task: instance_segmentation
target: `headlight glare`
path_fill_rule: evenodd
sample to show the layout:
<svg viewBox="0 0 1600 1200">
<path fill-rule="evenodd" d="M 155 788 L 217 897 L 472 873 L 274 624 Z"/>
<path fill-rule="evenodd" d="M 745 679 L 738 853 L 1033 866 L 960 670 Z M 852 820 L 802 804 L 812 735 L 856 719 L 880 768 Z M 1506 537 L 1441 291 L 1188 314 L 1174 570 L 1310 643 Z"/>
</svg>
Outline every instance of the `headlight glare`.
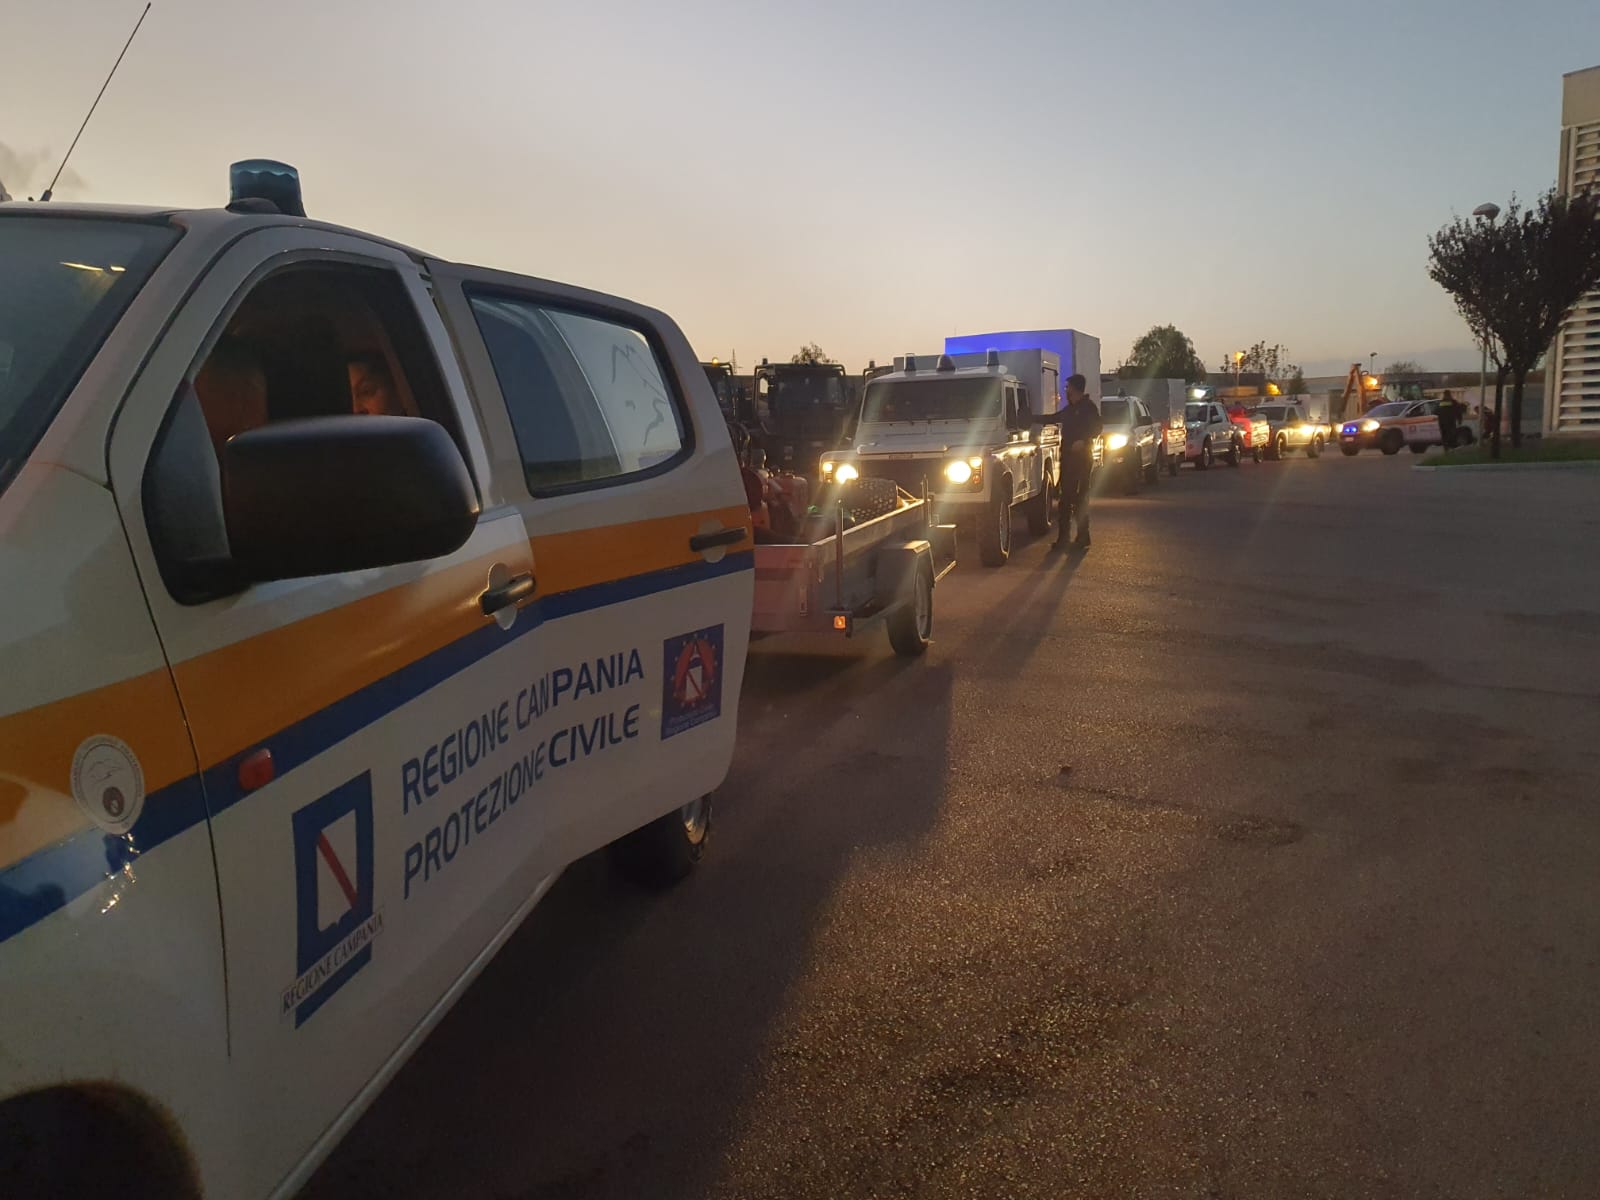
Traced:
<svg viewBox="0 0 1600 1200">
<path fill-rule="evenodd" d="M 971 465 L 967 462 L 958 460 L 947 464 L 944 471 L 946 479 L 953 484 L 962 485 L 971 481 L 974 471 Z"/>
</svg>

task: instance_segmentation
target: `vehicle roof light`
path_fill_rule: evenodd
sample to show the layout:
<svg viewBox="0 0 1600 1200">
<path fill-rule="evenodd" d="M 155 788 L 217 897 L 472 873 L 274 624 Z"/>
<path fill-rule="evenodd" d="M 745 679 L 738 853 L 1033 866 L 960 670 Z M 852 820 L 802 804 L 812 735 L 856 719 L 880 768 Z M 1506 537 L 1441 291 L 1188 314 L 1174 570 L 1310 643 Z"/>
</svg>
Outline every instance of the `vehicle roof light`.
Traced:
<svg viewBox="0 0 1600 1200">
<path fill-rule="evenodd" d="M 952 358 L 947 354 L 941 354 L 937 357 L 935 369 L 941 372 L 950 371 L 954 371 L 955 367 Z"/>
<path fill-rule="evenodd" d="M 993 348 L 986 350 L 985 359 L 985 368 L 995 368 L 1000 366 L 999 351 Z"/>
<path fill-rule="evenodd" d="M 269 212 L 305 218 L 298 171 L 288 164 L 268 159 L 253 159 L 234 162 L 230 168 L 230 192 L 229 211 L 244 212 Z"/>
<path fill-rule="evenodd" d="M 915 355 L 908 353 L 905 357 L 905 362 L 904 371 L 907 373 L 914 373 L 917 369 L 916 359 Z"/>
</svg>

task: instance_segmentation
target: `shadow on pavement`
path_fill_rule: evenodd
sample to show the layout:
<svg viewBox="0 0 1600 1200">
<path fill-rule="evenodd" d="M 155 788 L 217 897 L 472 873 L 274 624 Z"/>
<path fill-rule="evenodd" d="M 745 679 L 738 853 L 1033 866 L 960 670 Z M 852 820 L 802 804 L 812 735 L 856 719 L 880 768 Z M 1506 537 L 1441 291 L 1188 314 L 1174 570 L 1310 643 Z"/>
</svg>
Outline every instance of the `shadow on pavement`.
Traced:
<svg viewBox="0 0 1600 1200">
<path fill-rule="evenodd" d="M 655 898 L 616 881 L 603 854 L 573 865 L 312 1180 L 304 1197 L 449 1197 L 529 1200 L 698 1197 L 711 1190 L 762 1077 L 766 1047 L 812 954 L 814 934 L 854 856 L 865 848 L 916 844 L 933 829 L 945 797 L 953 668 L 938 659 L 899 660 L 865 640 L 828 654 L 759 649 L 751 655 L 741 707 L 740 747 L 730 779 L 720 793 L 708 862 L 684 886 Z M 877 708 L 873 723 L 859 719 L 865 705 Z"/>
</svg>

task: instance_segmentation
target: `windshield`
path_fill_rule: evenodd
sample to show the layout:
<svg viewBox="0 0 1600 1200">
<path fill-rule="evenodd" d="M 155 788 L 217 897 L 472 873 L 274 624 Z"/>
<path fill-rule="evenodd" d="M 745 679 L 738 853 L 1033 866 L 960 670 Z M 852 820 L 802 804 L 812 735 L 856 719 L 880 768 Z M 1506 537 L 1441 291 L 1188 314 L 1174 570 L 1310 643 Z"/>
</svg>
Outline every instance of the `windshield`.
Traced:
<svg viewBox="0 0 1600 1200">
<path fill-rule="evenodd" d="M 814 374 L 802 374 L 783 378 L 772 377 L 768 380 L 768 403 L 774 410 L 818 407 L 841 408 L 848 403 L 848 395 L 843 377 L 836 375 Z"/>
<path fill-rule="evenodd" d="M 1103 421 L 1107 423 L 1126 424 L 1131 423 L 1131 408 L 1129 400 L 1119 397 L 1102 399 L 1099 405 Z"/>
<path fill-rule="evenodd" d="M 862 422 L 885 422 L 939 420 L 978 420 L 999 418 L 1002 414 L 1001 381 L 995 378 L 972 378 L 904 380 L 873 382 L 867 387 L 862 413 Z"/>
<path fill-rule="evenodd" d="M 126 221 L 23 216 L 0 218 L 0 488 L 4 487 L 40 436 L 112 325 L 178 235 L 173 228 Z"/>
</svg>

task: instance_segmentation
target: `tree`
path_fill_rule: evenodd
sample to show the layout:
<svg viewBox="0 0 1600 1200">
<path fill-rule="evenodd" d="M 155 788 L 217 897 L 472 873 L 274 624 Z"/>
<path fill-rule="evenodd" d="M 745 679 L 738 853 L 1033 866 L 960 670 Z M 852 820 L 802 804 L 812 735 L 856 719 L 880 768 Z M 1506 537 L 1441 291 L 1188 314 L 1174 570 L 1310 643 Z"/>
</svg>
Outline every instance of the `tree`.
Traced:
<svg viewBox="0 0 1600 1200">
<path fill-rule="evenodd" d="M 1300 396 L 1306 394 L 1306 384 L 1304 374 L 1300 367 L 1295 366 L 1292 374 L 1283 388 L 1284 394 L 1291 396 Z"/>
<path fill-rule="evenodd" d="M 1395 360 L 1387 365 L 1380 374 L 1385 377 L 1396 377 L 1413 376 L 1423 373 L 1423 369 L 1420 364 L 1413 360 Z"/>
<path fill-rule="evenodd" d="M 1266 381 L 1279 382 L 1287 378 L 1303 377 L 1299 366 L 1288 361 L 1288 353 L 1281 344 L 1268 345 L 1263 341 L 1259 341 L 1243 354 L 1236 366 L 1239 373 L 1260 374 Z M 1232 374 L 1236 368 L 1234 358 L 1231 354 L 1224 361 L 1221 368 L 1223 374 Z"/>
<path fill-rule="evenodd" d="M 1497 368 L 1494 433 L 1490 454 L 1499 458 L 1502 399 L 1507 374 L 1512 382 L 1510 421 L 1513 447 L 1519 446 L 1523 394 L 1527 376 L 1553 341 L 1568 312 L 1600 279 L 1600 197 L 1592 194 L 1565 197 L 1551 189 L 1524 211 L 1514 196 L 1501 219 L 1457 217 L 1429 238 L 1429 275 L 1451 295 L 1476 339 L 1487 346 Z"/>
<path fill-rule="evenodd" d="M 824 363 L 830 361 L 818 344 L 813 342 L 803 346 L 791 359 L 791 363 L 806 364 Z"/>
<path fill-rule="evenodd" d="M 1181 378 L 1188 382 L 1204 381 L 1206 373 L 1204 364 L 1195 351 L 1192 341 L 1173 325 L 1152 327 L 1134 342 L 1126 362 L 1118 367 L 1117 373 L 1120 378 Z"/>
</svg>

